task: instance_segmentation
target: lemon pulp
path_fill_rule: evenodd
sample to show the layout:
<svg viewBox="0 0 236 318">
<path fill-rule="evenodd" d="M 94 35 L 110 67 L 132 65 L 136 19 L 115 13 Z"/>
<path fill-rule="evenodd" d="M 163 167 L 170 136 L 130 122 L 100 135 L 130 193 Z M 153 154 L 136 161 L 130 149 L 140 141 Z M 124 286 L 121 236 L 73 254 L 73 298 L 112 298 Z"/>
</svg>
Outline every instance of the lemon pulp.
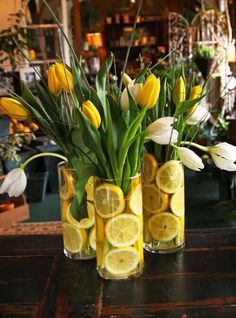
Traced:
<svg viewBox="0 0 236 318">
<path fill-rule="evenodd" d="M 144 184 L 142 188 L 143 190 L 143 203 L 145 212 L 148 212 L 153 214 L 164 211 L 168 208 L 169 201 L 169 197 L 168 194 L 163 192 L 159 189 L 153 184 Z"/>
<path fill-rule="evenodd" d="M 125 247 L 123 248 L 111 249 L 106 255 L 104 261 L 104 265 L 106 270 L 113 275 L 124 275 L 129 273 L 134 270 L 137 266 L 139 262 L 139 255 L 136 249 L 132 247 Z"/>
<path fill-rule="evenodd" d="M 159 213 L 154 215 L 149 219 L 148 223 L 148 227 L 152 237 L 158 241 L 167 242 L 175 238 L 179 232 L 180 230 L 180 223 L 178 217 L 177 217 L 171 213 L 167 212 L 162 212 L 164 213 Z"/>
<path fill-rule="evenodd" d="M 174 193 L 182 186 L 184 178 L 184 174 L 182 165 L 180 161 L 174 160 L 170 160 L 161 166 L 158 170 L 156 176 L 156 183 L 159 188 L 163 191 L 170 194 Z"/>
<path fill-rule="evenodd" d="M 107 239 L 112 246 L 116 247 L 123 247 L 131 245 L 135 243 L 138 239 L 140 234 L 141 228 L 138 217 L 134 215 L 125 213 L 123 213 L 109 220 L 106 224 L 105 228 L 105 232 Z"/>
<path fill-rule="evenodd" d="M 63 236 L 64 247 L 68 252 L 73 253 L 77 253 L 81 252 L 85 249 L 87 241 L 87 235 L 85 230 L 83 229 L 79 229 L 72 225 L 73 224 L 65 223 L 65 222 L 62 224 Z"/>
<path fill-rule="evenodd" d="M 107 183 L 103 183 L 96 188 L 95 193 L 95 202 L 94 200 L 96 211 L 101 217 L 105 218 L 109 218 L 117 215 L 121 213 L 125 208 L 125 202 L 124 195 L 121 189 L 121 188 L 116 185 L 111 184 Z"/>
</svg>

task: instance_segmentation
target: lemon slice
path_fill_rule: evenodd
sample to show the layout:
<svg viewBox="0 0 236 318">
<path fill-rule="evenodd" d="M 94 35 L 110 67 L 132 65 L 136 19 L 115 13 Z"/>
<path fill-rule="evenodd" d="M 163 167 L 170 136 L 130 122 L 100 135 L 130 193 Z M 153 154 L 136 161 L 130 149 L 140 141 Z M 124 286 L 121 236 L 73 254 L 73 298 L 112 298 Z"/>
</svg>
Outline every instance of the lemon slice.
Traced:
<svg viewBox="0 0 236 318">
<path fill-rule="evenodd" d="M 158 164 L 156 159 L 152 154 L 145 152 L 142 156 L 142 177 L 145 183 L 146 182 L 153 182 L 155 178 L 157 169 L 158 168 Z"/>
<path fill-rule="evenodd" d="M 90 177 L 89 178 L 86 184 L 85 189 L 87 196 L 87 200 L 92 201 L 94 201 L 94 178 L 96 178 L 92 176 Z"/>
<path fill-rule="evenodd" d="M 93 226 L 90 231 L 89 236 L 89 244 L 92 248 L 92 249 L 96 251 L 96 231 L 95 226 Z"/>
<path fill-rule="evenodd" d="M 95 193 L 95 200 L 94 202 L 97 213 L 104 218 L 109 218 L 117 215 L 121 213 L 125 208 L 125 202 L 124 195 L 120 187 L 117 186 L 112 184 L 107 183 L 103 183 L 96 188 Z"/>
<path fill-rule="evenodd" d="M 141 228 L 138 217 L 132 214 L 124 213 L 121 214 L 109 220 L 106 224 L 105 228 L 105 232 L 107 239 L 112 246 L 116 247 L 122 247 L 131 245 L 135 243 L 138 239 L 140 234 Z"/>
<path fill-rule="evenodd" d="M 143 194 L 143 202 L 144 210 L 148 212 L 153 214 L 165 211 L 168 207 L 169 201 L 169 196 L 168 194 L 163 192 L 159 189 L 153 184 L 144 184 L 142 188 Z"/>
<path fill-rule="evenodd" d="M 87 229 L 93 226 L 95 222 L 95 211 L 94 206 L 91 202 L 87 202 L 87 210 L 88 216 L 87 218 L 83 218 L 79 221 L 76 220 L 73 216 L 70 211 L 71 203 L 69 204 L 68 205 L 65 211 L 65 218 L 67 222 L 71 224 L 80 229 Z"/>
<path fill-rule="evenodd" d="M 96 236 L 97 242 L 102 243 L 104 242 L 105 233 L 104 226 L 104 221 L 102 217 L 100 217 L 97 213 L 96 216 Z"/>
<path fill-rule="evenodd" d="M 170 203 L 170 207 L 172 211 L 175 215 L 180 217 L 184 215 L 185 207 L 184 189 L 184 187 L 182 187 L 174 193 L 171 198 Z"/>
<path fill-rule="evenodd" d="M 85 249 L 87 242 L 87 235 L 85 230 L 76 228 L 75 226 L 68 223 L 63 223 L 62 225 L 63 237 L 64 247 L 68 252 L 75 253 L 81 252 Z"/>
<path fill-rule="evenodd" d="M 74 179 L 69 169 L 62 169 L 64 179 L 64 183 L 60 188 L 60 196 L 62 200 L 67 200 L 72 199 L 75 193 L 74 187 Z"/>
<path fill-rule="evenodd" d="M 156 183 L 159 188 L 163 191 L 170 194 L 174 193 L 182 186 L 184 178 L 184 174 L 182 165 L 180 161 L 174 160 L 170 160 L 161 166 L 158 170 L 156 176 Z"/>
<path fill-rule="evenodd" d="M 142 187 L 141 183 L 139 183 L 129 192 L 128 197 L 127 195 L 129 210 L 130 208 L 131 212 L 137 215 L 142 214 L 143 210 L 142 208 L 143 204 L 142 197 Z"/>
<path fill-rule="evenodd" d="M 132 247 L 127 247 L 123 248 L 111 249 L 106 255 L 104 261 L 104 265 L 106 270 L 113 275 L 123 275 L 127 274 L 132 271 L 136 268 L 139 262 L 139 255 L 136 249 Z"/>
<path fill-rule="evenodd" d="M 158 241 L 166 242 L 171 240 L 174 239 L 179 232 L 180 230 L 180 223 L 178 217 L 177 217 L 171 213 L 167 212 L 162 212 L 164 213 L 159 213 L 154 215 L 149 219 L 148 223 L 148 227 L 152 235 L 152 237 Z"/>
</svg>

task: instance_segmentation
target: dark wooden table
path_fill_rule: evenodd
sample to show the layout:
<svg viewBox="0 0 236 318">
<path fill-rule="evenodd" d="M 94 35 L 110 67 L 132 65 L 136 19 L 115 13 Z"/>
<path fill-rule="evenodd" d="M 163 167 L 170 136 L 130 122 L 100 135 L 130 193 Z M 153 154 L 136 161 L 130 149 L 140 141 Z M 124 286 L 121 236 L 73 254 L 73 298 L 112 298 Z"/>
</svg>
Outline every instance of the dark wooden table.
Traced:
<svg viewBox="0 0 236 318">
<path fill-rule="evenodd" d="M 207 318 L 236 317 L 236 229 L 220 229 L 193 230 L 187 231 L 186 247 L 181 253 L 165 255 L 157 255 L 145 254 L 145 267 L 143 275 L 134 280 L 113 282 L 104 280 L 97 275 L 95 264 L 95 260 L 85 261 L 71 261 L 62 255 L 62 236 L 56 235 L 0 237 L 0 318 L 19 317 L 77 318 L 92 317 L 125 317 L 192 318 Z"/>
</svg>

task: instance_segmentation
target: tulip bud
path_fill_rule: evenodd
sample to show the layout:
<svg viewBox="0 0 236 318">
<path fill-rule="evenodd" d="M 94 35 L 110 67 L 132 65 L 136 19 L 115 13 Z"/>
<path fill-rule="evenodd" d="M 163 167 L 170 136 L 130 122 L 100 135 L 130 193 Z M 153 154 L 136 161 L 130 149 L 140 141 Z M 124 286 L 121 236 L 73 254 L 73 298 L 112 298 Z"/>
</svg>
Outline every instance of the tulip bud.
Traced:
<svg viewBox="0 0 236 318">
<path fill-rule="evenodd" d="M 87 100 L 82 105 L 82 111 L 84 114 L 89 120 L 92 125 L 95 129 L 98 129 L 101 123 L 101 118 L 99 113 L 97 109 L 93 103 L 91 101 Z"/>
<path fill-rule="evenodd" d="M 122 111 L 125 111 L 129 109 L 129 102 L 128 89 L 129 91 L 129 92 L 133 97 L 136 101 L 136 99 L 139 94 L 140 90 L 142 86 L 142 85 L 138 83 L 136 84 L 130 83 L 123 91 L 121 95 L 121 97 L 120 102 Z"/>
<path fill-rule="evenodd" d="M 200 97 L 200 96 L 202 92 L 202 87 L 199 85 L 193 87 L 190 93 L 189 100 L 192 100 L 197 98 Z M 189 116 L 193 114 L 196 109 L 196 108 L 198 104 L 196 103 L 195 105 L 190 108 L 187 112 Z"/>
<path fill-rule="evenodd" d="M 129 83 L 130 84 L 133 82 L 129 75 L 125 73 L 122 73 L 122 81 L 126 87 Z"/>
<path fill-rule="evenodd" d="M 4 97 L 0 98 L 0 110 L 1 110 L 3 114 L 7 115 L 13 119 L 17 119 L 18 121 L 22 121 L 27 119 L 30 115 L 30 113 L 28 109 L 22 104 L 17 100 L 13 98 L 7 97 Z"/>
<path fill-rule="evenodd" d="M 155 105 L 158 99 L 160 91 L 160 79 L 158 78 L 153 74 L 150 74 L 141 89 L 138 95 L 137 100 L 140 107 L 146 107 L 149 109 L 153 108 Z"/>
<path fill-rule="evenodd" d="M 59 82 L 55 72 L 55 64 L 54 64 L 50 66 L 48 70 L 48 88 L 50 92 L 54 95 L 58 95 L 60 92 L 62 88 Z"/>
<path fill-rule="evenodd" d="M 63 63 L 56 62 L 55 65 L 55 73 L 59 83 L 63 90 L 67 92 L 71 92 L 73 90 L 74 86 L 73 78 L 72 74 Z"/>
<path fill-rule="evenodd" d="M 185 101 L 186 95 L 186 90 L 184 81 L 182 77 L 182 75 L 176 82 L 174 87 L 172 96 L 174 104 L 177 106 L 180 103 L 184 101 Z"/>
</svg>

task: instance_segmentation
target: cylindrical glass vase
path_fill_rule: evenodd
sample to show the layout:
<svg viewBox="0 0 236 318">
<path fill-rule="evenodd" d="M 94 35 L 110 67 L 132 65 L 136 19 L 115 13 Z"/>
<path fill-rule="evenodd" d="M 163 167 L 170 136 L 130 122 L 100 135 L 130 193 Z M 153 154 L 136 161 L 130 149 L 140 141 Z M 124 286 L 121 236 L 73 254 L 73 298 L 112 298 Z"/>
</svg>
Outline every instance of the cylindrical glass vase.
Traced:
<svg viewBox="0 0 236 318">
<path fill-rule="evenodd" d="M 77 173 L 75 173 L 75 169 L 71 169 L 66 162 L 58 163 L 59 191 L 61 214 L 62 229 L 63 235 L 64 254 L 71 259 L 78 259 L 82 260 L 94 258 L 96 254 L 95 211 L 94 212 L 93 193 L 93 180 L 91 177 L 85 187 L 85 193 L 82 202 L 78 205 L 76 194 L 76 179 Z"/>
<path fill-rule="evenodd" d="M 125 179 L 120 182 L 118 180 L 96 179 L 94 187 L 94 199 L 96 226 L 96 240 L 97 268 L 99 275 L 104 278 L 114 280 L 133 278 L 138 276 L 142 273 L 144 264 L 143 249 L 143 225 L 142 196 L 141 175 L 129 179 Z"/>
<path fill-rule="evenodd" d="M 170 160 L 160 165 L 151 153 L 144 153 L 142 160 L 143 165 L 142 174 L 142 181 L 144 220 L 144 246 L 145 250 L 155 253 L 170 253 L 175 252 L 184 247 L 185 241 L 185 205 L 184 182 L 184 171 L 182 163 L 177 160 Z"/>
</svg>

